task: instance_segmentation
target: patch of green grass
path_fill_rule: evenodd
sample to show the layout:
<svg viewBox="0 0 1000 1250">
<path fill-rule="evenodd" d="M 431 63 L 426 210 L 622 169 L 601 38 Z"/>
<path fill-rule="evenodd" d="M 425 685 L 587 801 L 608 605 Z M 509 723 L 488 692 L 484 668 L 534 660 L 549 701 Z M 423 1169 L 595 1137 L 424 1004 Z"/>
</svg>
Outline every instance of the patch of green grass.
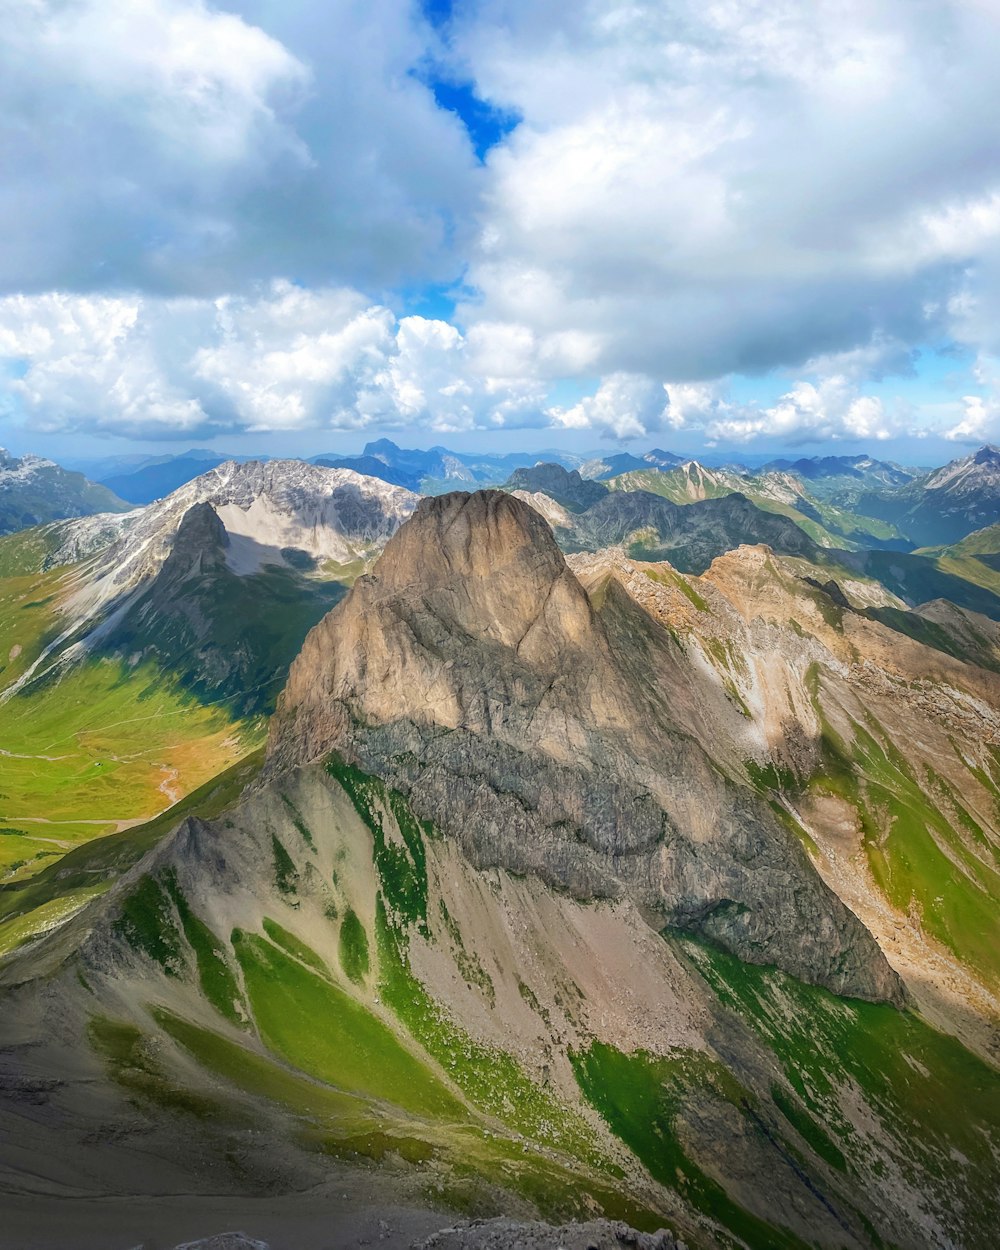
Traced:
<svg viewBox="0 0 1000 1250">
<path fill-rule="evenodd" d="M 469 1114 L 458 1099 L 417 1057 L 405 1049 L 386 1025 L 338 987 L 321 978 L 276 947 L 252 935 L 236 931 L 232 938 L 255 1020 L 265 1044 L 301 1070 L 342 1089 L 382 1099 L 419 1115 L 462 1120 Z"/>
<path fill-rule="evenodd" d="M 359 576 L 363 575 L 368 565 L 366 558 L 360 556 L 346 562 L 339 562 L 329 558 L 324 561 L 320 570 L 323 576 L 346 587 L 352 586 Z"/>
<path fill-rule="evenodd" d="M 498 1185 L 535 1203 L 542 1217 L 554 1220 L 589 1218 L 596 1206 L 608 1218 L 625 1220 L 634 1227 L 650 1230 L 661 1227 L 665 1219 L 604 1178 L 580 1171 L 540 1154 L 522 1141 L 506 1138 L 475 1123 L 418 1121 L 393 1118 L 390 1109 L 295 1073 L 271 1059 L 161 1008 L 151 1009 L 156 1022 L 205 1069 L 254 1097 L 264 1098 L 292 1113 L 299 1125 L 296 1137 L 305 1147 L 341 1158 L 383 1159 L 392 1153 L 417 1166 L 433 1158 L 445 1166 L 436 1168 L 432 1201 L 463 1204 L 464 1183 L 471 1178 L 480 1189 L 485 1181 L 491 1196 L 484 1214 L 499 1214 L 494 1191 Z"/>
<path fill-rule="evenodd" d="M 334 752 L 326 761 L 327 770 L 348 794 L 359 816 L 373 834 L 375 865 L 382 883 L 384 896 L 396 922 L 402 924 L 414 924 L 427 935 L 427 896 L 428 890 L 424 836 L 434 836 L 431 826 L 416 819 L 403 796 L 391 790 L 379 779 L 363 773 Z M 383 823 L 383 813 L 390 815 L 403 841 L 403 845 L 387 837 Z"/>
<path fill-rule="evenodd" d="M 141 665 L 131 669 L 116 660 L 91 660 L 25 688 L 0 706 L 0 729 L 6 749 L 17 754 L 4 760 L 3 817 L 14 822 L 19 814 L 53 820 L 87 819 L 108 822 L 152 815 L 169 801 L 160 788 L 171 766 L 184 771 L 196 785 L 203 783 L 235 747 L 232 720 L 218 709 L 206 708 L 172 692 L 152 666 Z"/>
<path fill-rule="evenodd" d="M 808 783 L 813 789 L 837 795 L 855 808 L 873 881 L 899 912 L 918 915 L 925 930 L 988 982 L 1000 985 L 1000 878 L 991 848 L 975 853 L 956 827 L 965 824 L 954 803 L 955 817 L 950 820 L 932 799 L 931 787 L 918 781 L 902 753 L 895 747 L 886 731 L 870 715 L 868 726 L 852 723 L 853 740 L 846 742 L 831 725 L 821 705 L 821 673 L 815 664 L 807 673 L 807 687 L 821 726 L 822 765 Z"/>
<path fill-rule="evenodd" d="M 66 921 L 94 897 L 103 892 L 103 886 L 97 885 L 62 894 L 24 915 L 18 915 L 0 923 L 0 956 L 4 955 Z"/>
<path fill-rule="evenodd" d="M 953 1037 L 937 1032 L 914 1014 L 885 1005 L 842 999 L 773 970 L 747 965 L 724 953 L 687 939 L 680 944 L 721 1000 L 750 1026 L 778 1059 L 800 1103 L 819 1124 L 845 1161 L 847 1169 L 863 1180 L 881 1165 L 867 1138 L 855 1130 L 857 1096 L 859 1091 L 880 1123 L 880 1134 L 894 1163 L 935 1216 L 953 1230 L 964 1229 L 968 1244 L 987 1246 L 1000 1221 L 1000 1075 L 968 1051 Z"/>
<path fill-rule="evenodd" d="M 263 921 L 263 928 L 268 937 L 288 954 L 327 979 L 329 979 L 329 968 L 319 955 L 307 945 L 273 919 L 265 917 Z"/>
<path fill-rule="evenodd" d="M 394 1154 L 411 1164 L 423 1163 L 435 1157 L 436 1152 L 430 1144 L 420 1138 L 390 1134 L 381 1129 L 375 1129 L 368 1132 L 348 1137 L 329 1137 L 324 1143 L 325 1152 L 338 1158 L 353 1161 L 361 1159 L 382 1162 L 389 1154 Z"/>
<path fill-rule="evenodd" d="M 774 791 L 779 793 L 786 792 L 795 792 L 799 787 L 799 781 L 795 771 L 788 767 L 776 764 L 770 760 L 763 764 L 748 758 L 743 764 L 748 776 L 755 787 L 762 792 Z"/>
<path fill-rule="evenodd" d="M 153 820 L 119 833 L 99 838 L 65 854 L 60 860 L 35 873 L 30 880 L 0 883 L 0 920 L 31 913 L 34 909 L 47 906 L 82 889 L 93 889 L 96 894 L 106 889 L 187 816 L 196 815 L 206 820 L 215 818 L 236 802 L 245 786 L 256 774 L 262 763 L 263 751 L 259 750 L 230 767 Z"/>
<path fill-rule="evenodd" d="M 0 579 L 40 573 L 45 561 L 57 549 L 58 541 L 56 533 L 49 526 L 37 526 L 0 537 Z"/>
<path fill-rule="evenodd" d="M 809 1114 L 795 1096 L 776 1083 L 771 1086 L 771 1099 L 788 1122 L 816 1154 L 839 1171 L 846 1170 L 846 1162 L 843 1154 L 823 1129 L 815 1117 Z"/>
<path fill-rule="evenodd" d="M 408 1133 L 404 1121 L 394 1124 L 387 1116 L 384 1108 L 289 1071 L 268 1057 L 255 1052 L 159 1007 L 151 1012 L 162 1029 L 195 1058 L 202 1067 L 252 1096 L 266 1099 L 289 1111 L 301 1122 L 296 1135 L 303 1146 L 344 1159 L 384 1160 L 388 1154 L 396 1154 L 410 1163 L 423 1163 L 438 1154 L 436 1145 L 417 1135 L 412 1124 Z"/>
<path fill-rule="evenodd" d="M 42 573 L 33 571 L 14 575 L 0 575 L 0 689 L 6 688 L 25 675 L 49 643 L 57 637 L 61 627 L 58 606 L 59 599 L 66 586 L 66 569 Z M 4 547 L 10 540 L 0 538 L 0 563 Z"/>
<path fill-rule="evenodd" d="M 12 886 L 23 883 L 39 872 L 49 863 L 62 857 L 79 839 L 80 831 L 78 827 L 43 824 L 36 824 L 22 832 L 11 830 L 0 839 L 0 891 L 5 886 Z M 98 827 L 93 828 L 95 833 L 110 832 L 111 827 Z M 37 834 L 30 831 L 37 830 Z"/>
<path fill-rule="evenodd" d="M 228 960 L 227 951 L 222 942 L 202 920 L 193 913 L 177 882 L 176 875 L 171 871 L 165 878 L 164 884 L 181 920 L 183 933 L 194 953 L 201 990 L 210 1003 L 227 1019 L 238 1026 L 245 1027 L 245 1012 L 241 1011 L 243 1001 L 237 980 Z"/>
<path fill-rule="evenodd" d="M 740 1087 L 727 1069 L 702 1053 L 690 1051 L 666 1058 L 639 1051 L 628 1055 L 604 1043 L 594 1042 L 587 1050 L 571 1054 L 574 1070 L 583 1093 L 612 1129 L 662 1184 L 679 1192 L 692 1206 L 718 1221 L 751 1246 L 771 1250 L 805 1250 L 804 1243 L 790 1232 L 760 1219 L 733 1201 L 722 1187 L 691 1160 L 677 1134 L 677 1121 L 688 1097 L 723 1099 L 737 1106 L 750 1099 L 747 1091 Z"/>
<path fill-rule="evenodd" d="M 328 1126 L 331 1122 L 346 1125 L 351 1132 L 364 1127 L 370 1108 L 359 1098 L 296 1074 L 274 1060 L 215 1032 L 186 1020 L 160 1006 L 150 1009 L 154 1018 L 170 1037 L 191 1053 L 204 1068 L 247 1092 L 282 1104 L 297 1114 L 314 1118 Z"/>
<path fill-rule="evenodd" d="M 103 834 L 120 822 L 149 819 L 170 805 L 172 794 L 191 792 L 245 753 L 253 732 L 217 707 L 207 707 L 172 689 L 152 663 L 130 666 L 118 660 L 88 659 L 68 669 L 55 671 L 21 689 L 0 706 L 0 740 L 11 755 L 4 756 L 0 822 L 21 826 L 27 819 L 51 822 L 29 826 L 33 834 L 82 842 Z"/>
<path fill-rule="evenodd" d="M 350 980 L 358 984 L 364 983 L 370 969 L 370 959 L 368 939 L 364 926 L 354 911 L 348 907 L 341 923 L 339 938 L 339 955 L 342 968 Z"/>
<path fill-rule="evenodd" d="M 160 1109 L 192 1116 L 198 1120 L 218 1122 L 232 1117 L 230 1111 L 215 1100 L 178 1087 L 170 1079 L 157 1057 L 151 1040 L 132 1024 L 95 1015 L 89 1023 L 88 1036 L 91 1044 L 104 1060 L 109 1076 L 131 1094 L 139 1104 L 151 1104 Z"/>
<path fill-rule="evenodd" d="M 982 559 L 967 554 L 945 554 L 933 560 L 934 565 L 942 575 L 956 577 L 972 587 L 976 587 L 996 597 L 1000 597 L 1000 571 Z"/>
<path fill-rule="evenodd" d="M 174 914 L 168 897 L 162 886 L 147 873 L 123 901 L 120 914 L 115 923 L 115 931 L 131 946 L 159 964 L 168 976 L 178 976 L 183 966 L 181 940 L 174 921 Z"/>
</svg>

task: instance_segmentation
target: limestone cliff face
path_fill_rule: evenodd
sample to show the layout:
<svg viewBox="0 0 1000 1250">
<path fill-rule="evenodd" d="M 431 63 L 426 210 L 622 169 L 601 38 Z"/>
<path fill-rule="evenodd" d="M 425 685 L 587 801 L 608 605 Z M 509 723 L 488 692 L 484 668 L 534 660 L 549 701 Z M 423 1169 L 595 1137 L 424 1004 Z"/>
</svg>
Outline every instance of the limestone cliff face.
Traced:
<svg viewBox="0 0 1000 1250">
<path fill-rule="evenodd" d="M 426 499 L 390 542 L 372 574 L 358 580 L 348 597 L 312 630 L 292 670 L 272 725 L 268 766 L 273 773 L 336 752 L 406 793 L 417 812 L 459 843 L 473 865 L 533 874 L 579 898 L 630 896 L 656 928 L 677 925 L 702 934 L 752 962 L 773 963 L 798 976 L 860 998 L 902 1000 L 903 989 L 867 930 L 821 881 L 798 844 L 752 791 L 727 780 L 671 713 L 671 702 L 685 698 L 648 669 L 667 636 L 659 625 L 626 595 L 599 619 L 541 517 L 520 500 L 496 491 Z"/>
</svg>

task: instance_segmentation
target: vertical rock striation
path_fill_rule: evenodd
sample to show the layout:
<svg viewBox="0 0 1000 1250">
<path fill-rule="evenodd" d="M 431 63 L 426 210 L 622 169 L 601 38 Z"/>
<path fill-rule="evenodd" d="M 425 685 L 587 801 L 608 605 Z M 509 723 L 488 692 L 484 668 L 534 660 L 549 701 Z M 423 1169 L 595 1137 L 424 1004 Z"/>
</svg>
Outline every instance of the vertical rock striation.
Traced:
<svg viewBox="0 0 1000 1250">
<path fill-rule="evenodd" d="M 681 926 L 752 962 L 771 964 L 842 994 L 901 1003 L 904 990 L 870 934 L 818 877 L 800 846 L 755 793 L 730 781 L 671 715 L 672 690 L 639 662 L 623 662 L 621 655 L 646 656 L 662 628 L 619 589 L 622 602 L 599 619 L 541 517 L 519 499 L 492 490 L 426 499 L 390 542 L 371 575 L 359 579 L 346 599 L 312 630 L 292 668 L 271 729 L 268 766 L 273 773 L 337 752 L 407 794 L 416 811 L 459 842 L 473 865 L 531 874 L 582 899 L 630 896 L 654 927 Z"/>
</svg>

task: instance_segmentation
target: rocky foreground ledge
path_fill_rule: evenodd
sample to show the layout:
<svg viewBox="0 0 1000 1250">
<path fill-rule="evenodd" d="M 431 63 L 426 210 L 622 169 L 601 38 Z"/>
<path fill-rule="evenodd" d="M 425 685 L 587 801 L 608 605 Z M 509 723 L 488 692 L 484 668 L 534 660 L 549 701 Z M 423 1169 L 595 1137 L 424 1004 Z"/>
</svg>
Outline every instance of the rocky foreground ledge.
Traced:
<svg viewBox="0 0 1000 1250">
<path fill-rule="evenodd" d="M 411 1243 L 411 1250 L 626 1250 L 687 1250 L 685 1243 L 677 1240 L 666 1229 L 651 1234 L 637 1231 L 623 1222 L 598 1220 L 555 1227 L 541 1222 L 520 1222 L 501 1218 L 447 1226 L 427 1238 Z M 180 1244 L 174 1250 L 272 1250 L 267 1243 L 254 1239 L 241 1232 L 227 1232 L 206 1239 Z M 359 1244 L 379 1244 L 368 1241 Z"/>
</svg>

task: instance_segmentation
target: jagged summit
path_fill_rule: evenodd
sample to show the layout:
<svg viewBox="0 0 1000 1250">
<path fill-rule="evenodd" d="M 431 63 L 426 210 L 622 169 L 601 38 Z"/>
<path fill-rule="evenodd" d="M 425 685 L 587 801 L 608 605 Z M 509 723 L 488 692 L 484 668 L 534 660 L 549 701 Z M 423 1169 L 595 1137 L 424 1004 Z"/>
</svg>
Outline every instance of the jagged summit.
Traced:
<svg viewBox="0 0 1000 1250">
<path fill-rule="evenodd" d="M 420 500 L 410 523 L 402 527 L 389 544 L 379 564 L 380 576 L 386 581 L 403 573 L 426 584 L 458 577 L 480 578 L 492 575 L 511 562 L 527 561 L 525 573 L 543 565 L 553 577 L 565 570 L 565 563 L 548 526 L 538 514 L 522 501 L 500 490 L 484 490 L 473 493 L 454 492 Z"/>
<path fill-rule="evenodd" d="M 966 456 L 955 460 L 933 473 L 926 481 L 926 490 L 945 490 L 951 494 L 961 494 L 984 489 L 997 490 L 1000 486 L 1000 448 L 990 444 L 986 444 Z"/>
<path fill-rule="evenodd" d="M 818 878 L 800 847 L 753 792 L 728 782 L 680 724 L 672 709 L 688 692 L 670 684 L 669 635 L 627 595 L 610 592 L 598 612 L 560 553 L 545 522 L 524 502 L 496 491 L 426 500 L 387 546 L 371 575 L 358 580 L 345 600 L 311 631 L 292 669 L 271 728 L 268 765 L 272 775 L 336 752 L 406 794 L 419 815 L 456 839 L 474 865 L 531 874 L 581 899 L 632 897 L 657 927 L 678 923 L 755 962 L 772 962 L 802 977 L 860 997 L 900 999 L 901 987 L 868 932 Z"/>
<path fill-rule="evenodd" d="M 170 552 L 161 569 L 161 577 L 173 580 L 182 580 L 203 575 L 210 570 L 216 571 L 225 564 L 225 552 L 231 540 L 217 513 L 210 503 L 203 501 L 193 505 L 183 516 L 176 532 Z"/>
<path fill-rule="evenodd" d="M 506 488 L 513 492 L 517 491 L 531 493 L 541 492 L 573 511 L 581 511 L 604 499 L 609 489 L 601 482 L 583 478 L 577 469 L 569 470 L 560 465 L 552 463 L 543 463 L 529 468 L 519 468 L 509 479 Z"/>
<path fill-rule="evenodd" d="M 545 520 L 524 502 L 503 492 L 490 490 L 470 494 L 455 493 L 422 500 L 410 521 L 390 540 L 371 575 L 359 579 L 339 613 L 332 613 L 309 634 L 282 697 L 283 714 L 271 735 L 275 750 L 283 757 L 314 758 L 337 743 L 357 708 L 369 723 L 410 718 L 416 723 L 496 732 L 528 703 L 540 718 L 546 690 L 586 637 L 592 662 L 599 648 L 588 596 L 569 570 Z M 290 719 L 297 728 L 287 731 L 280 727 Z"/>
</svg>

